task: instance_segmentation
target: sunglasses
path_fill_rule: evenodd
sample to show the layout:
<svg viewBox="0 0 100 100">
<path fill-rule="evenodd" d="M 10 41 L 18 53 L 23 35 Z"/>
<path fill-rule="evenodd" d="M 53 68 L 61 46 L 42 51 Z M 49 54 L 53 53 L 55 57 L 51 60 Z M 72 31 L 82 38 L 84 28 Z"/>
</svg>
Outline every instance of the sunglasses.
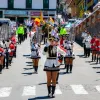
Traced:
<svg viewBox="0 0 100 100">
<path fill-rule="evenodd" d="M 54 41 L 54 39 L 49 39 L 50 41 Z"/>
</svg>

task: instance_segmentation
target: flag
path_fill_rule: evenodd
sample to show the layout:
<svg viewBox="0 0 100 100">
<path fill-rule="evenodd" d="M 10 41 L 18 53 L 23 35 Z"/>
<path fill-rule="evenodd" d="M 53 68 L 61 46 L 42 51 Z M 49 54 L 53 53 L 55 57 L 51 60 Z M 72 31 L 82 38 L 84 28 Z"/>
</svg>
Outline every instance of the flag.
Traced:
<svg viewBox="0 0 100 100">
<path fill-rule="evenodd" d="M 40 19 L 39 18 L 35 18 L 35 20 L 34 20 L 36 25 L 40 26 Z"/>
<path fill-rule="evenodd" d="M 40 19 L 39 18 L 34 18 L 36 19 L 33 21 L 37 22 L 35 21 L 40 22 Z"/>
<path fill-rule="evenodd" d="M 52 17 L 50 17 L 50 21 L 53 25 L 54 23 L 54 21 Z"/>
<path fill-rule="evenodd" d="M 40 15 L 40 21 L 43 22 L 44 21 L 43 18 L 43 14 L 41 10 Z"/>
</svg>

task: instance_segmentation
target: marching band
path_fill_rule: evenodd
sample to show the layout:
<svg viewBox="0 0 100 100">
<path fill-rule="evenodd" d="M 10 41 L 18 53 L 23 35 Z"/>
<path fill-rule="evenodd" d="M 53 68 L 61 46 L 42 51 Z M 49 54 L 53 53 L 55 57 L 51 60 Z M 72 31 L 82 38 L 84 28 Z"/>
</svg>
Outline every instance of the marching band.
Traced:
<svg viewBox="0 0 100 100">
<path fill-rule="evenodd" d="M 47 24 L 42 27 L 42 31 L 44 34 L 44 38 L 43 36 L 44 42 L 44 46 L 45 44 L 43 51 L 43 55 L 46 55 L 46 60 L 44 65 L 44 69 L 43 69 L 46 73 L 47 79 L 47 83 L 48 97 L 53 98 L 55 97 L 55 92 L 57 82 L 58 83 L 60 67 L 63 63 L 65 65 L 66 73 L 72 73 L 73 65 L 74 67 L 73 62 L 75 58 L 74 50 L 73 49 L 74 45 L 74 41 L 72 39 L 71 41 L 70 34 L 72 33 L 68 34 L 68 33 L 64 27 L 65 26 L 59 26 L 57 27 Z M 6 67 L 8 69 L 12 62 L 13 57 L 16 57 L 17 47 L 17 43 L 16 34 L 17 33 L 18 36 L 18 43 L 20 43 L 21 44 L 23 40 L 23 37 L 27 39 L 27 32 L 26 30 L 24 35 L 24 28 L 22 24 L 21 23 L 16 32 L 16 33 L 15 33 L 11 34 L 11 38 L 10 38 L 6 41 L 3 40 L 1 44 L 0 42 L 0 74 L 2 73 L 2 69 Z M 85 58 L 86 57 L 90 57 L 90 53 L 92 53 L 92 61 L 96 61 L 97 64 L 100 63 L 100 35 L 91 37 L 90 33 L 85 30 L 85 32 L 86 33 L 82 34 L 83 39 L 84 53 Z M 33 26 L 29 33 L 31 50 L 31 57 L 33 65 L 34 70 L 34 74 L 38 74 L 39 62 L 39 60 L 41 57 L 40 53 L 41 49 L 41 44 L 38 40 L 37 42 L 37 27 L 41 27 L 42 26 L 37 26 L 33 24 Z"/>
</svg>

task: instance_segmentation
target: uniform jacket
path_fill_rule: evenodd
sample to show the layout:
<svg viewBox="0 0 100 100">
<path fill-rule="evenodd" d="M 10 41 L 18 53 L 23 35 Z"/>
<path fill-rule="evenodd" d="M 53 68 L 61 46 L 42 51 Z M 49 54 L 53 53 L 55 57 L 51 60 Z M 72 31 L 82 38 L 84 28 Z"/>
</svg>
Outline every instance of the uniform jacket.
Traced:
<svg viewBox="0 0 100 100">
<path fill-rule="evenodd" d="M 32 43 L 31 46 L 31 57 L 34 58 L 39 58 L 40 56 L 40 55 L 39 51 L 40 47 L 38 43 Z"/>
<path fill-rule="evenodd" d="M 65 56 L 66 54 L 66 52 L 61 49 L 60 46 L 54 46 L 48 45 L 50 46 L 44 47 L 44 49 L 43 54 L 46 55 L 46 59 L 47 58 L 45 62 L 44 69 L 44 71 L 59 71 L 60 62 L 58 62 L 58 53 L 59 53 Z"/>
</svg>

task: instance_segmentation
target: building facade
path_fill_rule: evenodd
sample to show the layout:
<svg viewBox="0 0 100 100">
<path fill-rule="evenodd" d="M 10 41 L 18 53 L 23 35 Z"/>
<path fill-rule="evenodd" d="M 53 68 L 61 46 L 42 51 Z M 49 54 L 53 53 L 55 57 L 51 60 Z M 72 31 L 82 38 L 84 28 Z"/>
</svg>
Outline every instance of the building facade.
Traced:
<svg viewBox="0 0 100 100">
<path fill-rule="evenodd" d="M 4 12 L 1 12 L 4 14 L 2 15 L 9 16 L 13 16 L 18 17 L 16 16 L 20 17 L 18 16 L 25 17 L 33 16 L 34 14 L 34 16 L 38 15 L 35 13 L 38 13 L 39 16 L 41 10 L 42 12 L 43 10 L 44 18 L 47 12 L 47 16 L 51 15 L 55 16 L 56 15 L 56 11 L 57 1 L 55 0 L 0 0 L 0 10 Z M 33 12 L 33 15 L 32 14 Z"/>
<path fill-rule="evenodd" d="M 56 10 L 56 6 L 57 2 L 56 0 L 0 0 L 0 9 L 8 9 L 13 10 L 11 9 L 16 10 L 20 9 L 25 10 Z"/>
<path fill-rule="evenodd" d="M 69 8 L 71 8 L 71 15 L 72 17 L 76 16 L 82 18 L 84 16 L 84 12 L 88 11 L 92 12 L 93 10 L 93 6 L 97 4 L 98 2 L 98 0 L 71 0 L 71 2 L 69 4 Z"/>
</svg>

